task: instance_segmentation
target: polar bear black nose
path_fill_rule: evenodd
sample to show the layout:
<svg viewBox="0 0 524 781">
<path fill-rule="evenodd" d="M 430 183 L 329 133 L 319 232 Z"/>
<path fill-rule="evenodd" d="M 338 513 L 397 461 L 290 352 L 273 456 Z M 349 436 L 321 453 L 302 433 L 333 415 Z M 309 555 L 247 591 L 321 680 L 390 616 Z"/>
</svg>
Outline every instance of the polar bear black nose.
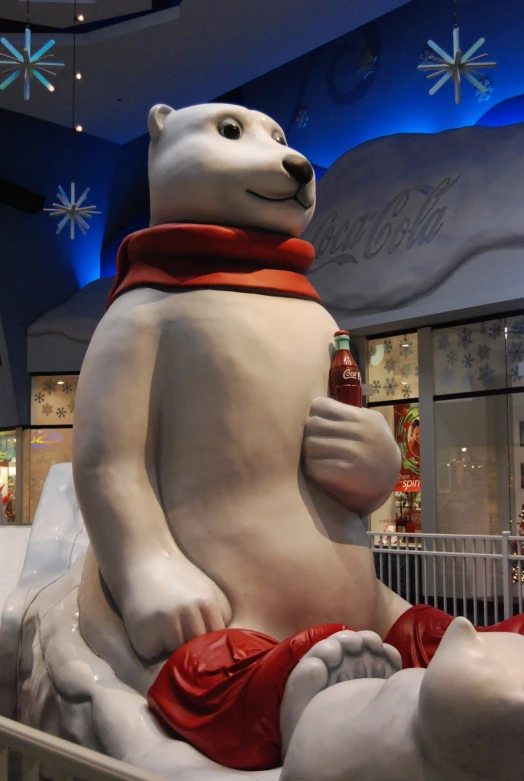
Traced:
<svg viewBox="0 0 524 781">
<path fill-rule="evenodd" d="M 284 169 L 296 180 L 299 185 L 304 185 L 308 183 L 313 179 L 314 173 L 313 169 L 309 162 L 304 158 L 298 155 L 287 155 L 282 162 Z"/>
</svg>

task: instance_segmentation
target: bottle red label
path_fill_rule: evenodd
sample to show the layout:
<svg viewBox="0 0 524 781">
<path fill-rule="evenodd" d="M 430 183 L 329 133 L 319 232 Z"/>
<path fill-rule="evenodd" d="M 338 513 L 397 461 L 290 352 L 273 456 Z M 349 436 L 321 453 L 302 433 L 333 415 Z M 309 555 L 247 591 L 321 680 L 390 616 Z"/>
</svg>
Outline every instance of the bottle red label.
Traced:
<svg viewBox="0 0 524 781">
<path fill-rule="evenodd" d="M 353 357 L 349 348 L 349 332 L 338 332 L 334 335 L 337 347 L 331 365 L 329 379 L 331 397 L 342 403 L 360 407 L 362 406 L 362 399 L 361 376 L 357 365 Z"/>
</svg>

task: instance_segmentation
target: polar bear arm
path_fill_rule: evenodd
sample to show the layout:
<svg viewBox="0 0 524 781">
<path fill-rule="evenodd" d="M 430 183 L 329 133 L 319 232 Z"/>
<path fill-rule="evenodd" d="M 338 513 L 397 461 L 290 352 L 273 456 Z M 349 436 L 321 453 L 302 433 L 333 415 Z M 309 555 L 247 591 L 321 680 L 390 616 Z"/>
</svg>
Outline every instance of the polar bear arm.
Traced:
<svg viewBox="0 0 524 781">
<path fill-rule="evenodd" d="M 117 603 L 122 589 L 126 587 L 126 573 L 131 573 L 139 562 L 146 562 L 162 551 L 167 556 L 182 556 L 170 532 L 152 480 L 153 470 L 148 470 L 148 454 L 154 447 L 156 414 L 152 384 L 160 332 L 160 326 L 147 306 L 128 309 L 126 300 L 116 302 L 100 323 L 87 352 L 79 382 L 76 407 L 73 452 L 73 466 L 76 490 L 88 532 L 102 572 Z"/>
</svg>

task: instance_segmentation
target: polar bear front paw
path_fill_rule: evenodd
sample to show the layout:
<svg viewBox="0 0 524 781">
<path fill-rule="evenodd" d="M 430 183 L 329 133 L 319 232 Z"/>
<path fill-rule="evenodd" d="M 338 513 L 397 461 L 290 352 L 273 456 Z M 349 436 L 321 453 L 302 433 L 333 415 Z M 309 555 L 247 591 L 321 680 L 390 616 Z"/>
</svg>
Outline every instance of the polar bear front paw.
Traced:
<svg viewBox="0 0 524 781">
<path fill-rule="evenodd" d="M 364 678 L 372 678 L 387 679 L 402 668 L 401 656 L 396 649 L 384 643 L 376 633 L 369 631 L 354 632 L 345 629 L 314 645 L 297 665 L 287 680 L 280 712 L 280 725 L 282 749 L 284 756 L 297 723 L 306 706 L 320 692 L 340 682 Z"/>
</svg>

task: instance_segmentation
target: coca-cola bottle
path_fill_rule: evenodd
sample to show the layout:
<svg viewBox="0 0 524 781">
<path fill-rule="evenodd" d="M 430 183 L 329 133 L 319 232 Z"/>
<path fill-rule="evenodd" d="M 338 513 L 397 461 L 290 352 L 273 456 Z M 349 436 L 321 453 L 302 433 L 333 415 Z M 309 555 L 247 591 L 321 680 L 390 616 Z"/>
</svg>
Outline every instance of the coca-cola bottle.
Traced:
<svg viewBox="0 0 524 781">
<path fill-rule="evenodd" d="M 329 378 L 331 397 L 340 402 L 358 407 L 362 407 L 362 397 L 361 378 L 359 369 L 350 351 L 350 336 L 348 331 L 338 331 L 334 334 L 336 349 L 331 364 Z"/>
</svg>

